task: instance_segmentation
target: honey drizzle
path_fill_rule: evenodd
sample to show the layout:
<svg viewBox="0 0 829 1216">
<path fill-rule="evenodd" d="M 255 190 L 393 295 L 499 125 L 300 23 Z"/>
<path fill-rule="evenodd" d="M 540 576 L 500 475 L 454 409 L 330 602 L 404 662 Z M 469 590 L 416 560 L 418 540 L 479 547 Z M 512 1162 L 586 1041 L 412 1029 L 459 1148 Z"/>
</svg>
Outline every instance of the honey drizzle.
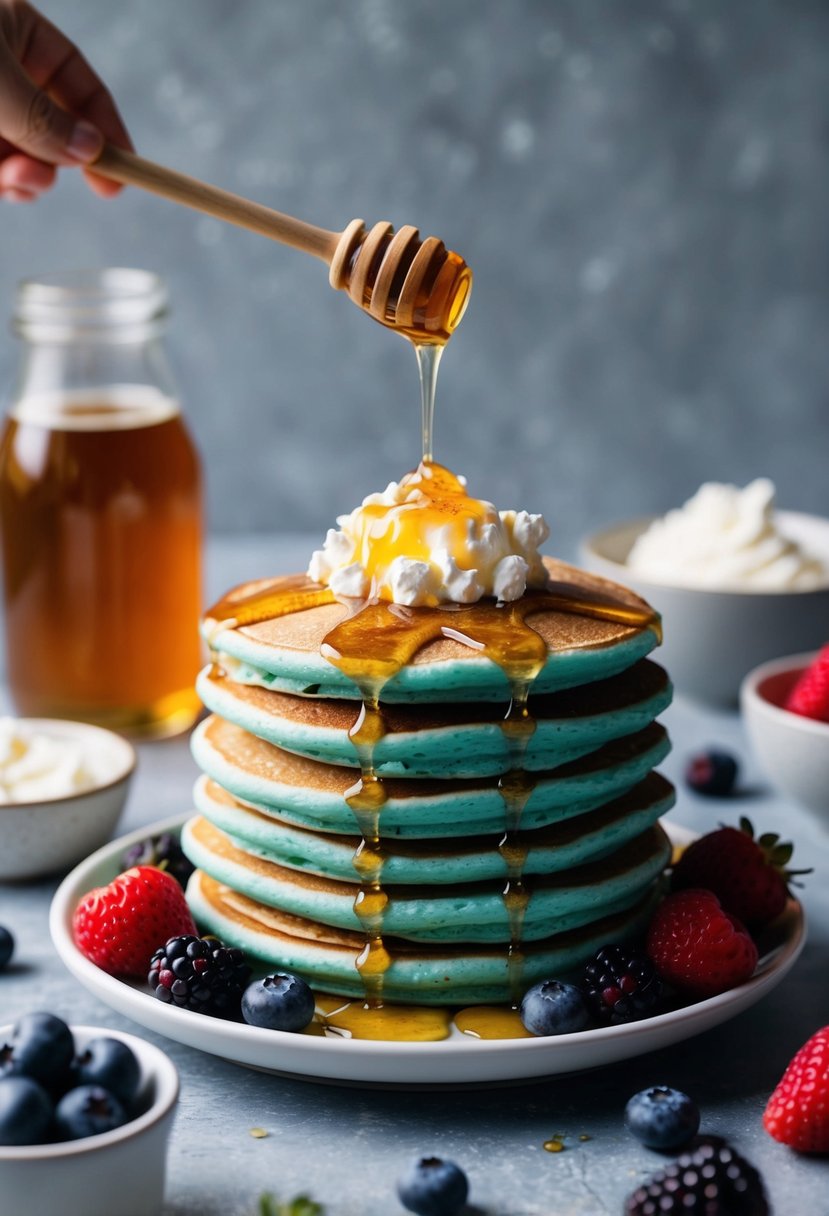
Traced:
<svg viewBox="0 0 829 1216">
<path fill-rule="evenodd" d="M 435 395 L 438 370 L 444 347 L 437 345 L 428 345 L 421 343 L 414 343 L 417 360 L 421 393 L 421 412 L 422 460 L 424 464 L 430 464 L 433 460 L 433 432 Z"/>
<path fill-rule="evenodd" d="M 205 626 L 209 643 L 222 630 L 250 626 L 315 607 L 339 602 L 347 604 L 354 616 L 363 611 L 365 602 L 340 599 L 327 587 L 314 582 L 305 575 L 289 575 L 267 580 L 259 589 L 237 599 L 232 594 L 217 601 L 205 614 Z M 651 628 L 661 643 L 662 633 L 659 615 L 611 600 L 586 600 L 567 582 L 552 582 L 545 588 L 528 590 L 517 604 L 529 603 L 524 616 L 548 611 L 567 613 L 635 628 Z M 423 645 L 441 635 L 454 638 L 476 649 L 482 648 L 472 637 L 460 636 L 464 631 L 448 625 L 426 639 Z M 388 604 L 388 608 L 407 613 L 451 612 L 469 610 L 469 606 L 444 604 L 429 608 L 410 609 Z M 491 607 L 493 600 L 483 602 Z"/>
<path fill-rule="evenodd" d="M 381 703 L 382 690 L 422 648 L 442 637 L 450 637 L 480 651 L 503 670 L 512 692 L 509 707 L 501 726 L 507 750 L 508 768 L 498 781 L 505 812 L 505 831 L 499 846 L 508 873 L 503 895 L 509 923 L 508 982 L 514 1004 L 520 999 L 523 956 L 520 948 L 524 915 L 530 897 L 522 876 L 527 853 L 521 837 L 521 819 L 535 782 L 523 764 L 536 725 L 527 703 L 532 684 L 547 661 L 547 645 L 525 618 L 545 610 L 565 611 L 635 627 L 659 629 L 657 615 L 616 602 L 587 601 L 563 582 L 545 589 L 529 591 L 519 600 L 497 605 L 491 600 L 476 604 L 410 608 L 379 600 L 347 601 L 348 615 L 325 635 L 319 652 L 357 686 L 362 696 L 361 710 L 349 733 L 359 761 L 360 778 L 345 794 L 362 839 L 352 861 L 361 881 L 353 907 L 365 933 L 365 946 L 355 962 L 364 986 L 366 1013 L 383 1009 L 383 977 L 393 961 L 383 937 L 383 918 L 389 901 L 381 879 L 386 855 L 382 846 L 381 817 L 387 794 L 375 763 L 376 749 L 386 732 Z M 209 641 L 223 628 L 249 625 L 336 601 L 332 591 L 300 575 L 268 581 L 243 597 L 225 597 L 207 612 Z"/>
<path fill-rule="evenodd" d="M 358 718 L 348 733 L 357 753 L 361 772 L 360 779 L 346 792 L 345 799 L 355 818 L 361 840 L 352 860 L 361 881 L 353 907 L 365 934 L 366 944 L 355 962 L 363 983 L 367 1007 L 376 1009 L 383 1008 L 383 978 L 392 961 L 383 939 L 383 920 L 389 897 L 382 886 L 382 873 L 385 857 L 381 841 L 380 820 L 383 806 L 387 799 L 384 785 L 374 766 L 374 750 L 386 731 L 378 698 L 371 683 L 367 682 L 361 688 L 364 699 Z"/>
<path fill-rule="evenodd" d="M 537 725 L 529 710 L 527 702 L 531 683 L 543 666 L 544 660 L 531 666 L 527 678 L 511 680 L 511 702 L 501 726 L 509 758 L 509 769 L 498 780 L 498 790 L 504 804 L 506 830 L 498 848 L 507 870 L 507 881 L 502 893 L 508 919 L 510 937 L 507 955 L 508 984 L 513 1005 L 519 1004 L 522 993 L 523 957 L 521 950 L 523 923 L 531 895 L 522 876 L 528 852 L 520 833 L 522 816 L 536 781 L 524 766 L 527 748 Z"/>
</svg>

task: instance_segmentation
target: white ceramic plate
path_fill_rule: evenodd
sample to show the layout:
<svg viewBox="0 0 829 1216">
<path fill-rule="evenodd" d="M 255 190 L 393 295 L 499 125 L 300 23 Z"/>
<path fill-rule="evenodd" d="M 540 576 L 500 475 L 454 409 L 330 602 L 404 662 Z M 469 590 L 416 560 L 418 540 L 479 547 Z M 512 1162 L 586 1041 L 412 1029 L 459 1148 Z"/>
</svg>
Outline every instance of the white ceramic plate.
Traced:
<svg viewBox="0 0 829 1216">
<path fill-rule="evenodd" d="M 181 816 L 143 828 L 100 849 L 75 868 L 59 886 L 51 906 L 50 929 L 57 952 L 72 974 L 104 1003 L 148 1029 L 233 1062 L 284 1075 L 336 1083 L 408 1087 L 516 1083 L 603 1066 L 663 1048 L 714 1027 L 753 1005 L 781 981 L 798 957 L 806 937 L 801 906 L 792 899 L 750 982 L 712 998 L 632 1024 L 595 1029 L 558 1037 L 510 1040 L 476 1040 L 460 1034 L 436 1043 L 406 1043 L 318 1037 L 269 1030 L 221 1020 L 162 1004 L 137 983 L 125 982 L 103 972 L 81 954 L 72 940 L 71 917 L 78 900 L 91 888 L 110 882 L 120 870 L 120 856 L 130 844 L 163 831 L 177 831 L 188 816 Z M 684 828 L 666 824 L 674 841 L 692 838 Z"/>
</svg>

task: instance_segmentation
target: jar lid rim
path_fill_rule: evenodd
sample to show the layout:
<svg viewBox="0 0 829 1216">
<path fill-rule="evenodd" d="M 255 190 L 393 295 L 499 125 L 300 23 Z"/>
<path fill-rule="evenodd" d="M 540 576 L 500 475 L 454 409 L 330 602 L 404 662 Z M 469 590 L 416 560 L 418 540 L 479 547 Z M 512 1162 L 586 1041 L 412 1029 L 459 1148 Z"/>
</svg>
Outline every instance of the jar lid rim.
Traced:
<svg viewBox="0 0 829 1216">
<path fill-rule="evenodd" d="M 23 336 L 34 336 L 39 329 L 93 332 L 110 332 L 115 329 L 156 323 L 168 314 L 168 292 L 163 279 L 152 271 L 115 267 L 59 271 L 24 279 L 19 283 L 13 317 L 13 330 Z"/>
</svg>

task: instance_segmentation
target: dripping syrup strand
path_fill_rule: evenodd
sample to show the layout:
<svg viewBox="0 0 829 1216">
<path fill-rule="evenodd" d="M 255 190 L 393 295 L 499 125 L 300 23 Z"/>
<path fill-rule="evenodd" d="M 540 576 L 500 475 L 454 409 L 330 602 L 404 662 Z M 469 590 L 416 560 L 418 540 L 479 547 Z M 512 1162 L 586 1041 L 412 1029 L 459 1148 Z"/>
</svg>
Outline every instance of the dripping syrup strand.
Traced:
<svg viewBox="0 0 829 1216">
<path fill-rule="evenodd" d="M 431 464 L 433 460 L 433 437 L 435 396 L 438 370 L 444 347 L 439 345 L 428 345 L 421 343 L 414 343 L 417 360 L 421 393 L 421 423 L 422 459 L 424 464 Z"/>
<path fill-rule="evenodd" d="M 374 761 L 375 746 L 386 732 L 379 701 L 379 689 L 367 687 L 362 689 L 364 700 L 358 717 L 348 734 L 356 750 L 361 772 L 360 779 L 344 796 L 354 816 L 361 840 L 352 860 L 360 879 L 360 885 L 353 907 L 365 933 L 365 946 L 355 962 L 363 983 L 367 1008 L 380 1009 L 383 1005 L 383 978 L 392 961 L 383 939 L 383 923 L 388 897 L 382 885 L 382 874 L 385 858 L 381 840 L 380 818 L 387 797 L 383 782 L 376 771 Z"/>
<path fill-rule="evenodd" d="M 499 778 L 498 789 L 504 804 L 505 818 L 505 833 L 498 847 L 507 869 L 507 880 L 503 893 L 503 897 L 508 919 L 510 937 L 507 955 L 508 984 L 513 1005 L 518 1005 L 523 994 L 523 955 L 521 951 L 523 924 L 530 897 L 522 875 L 528 854 L 520 833 L 522 817 L 535 783 L 525 767 L 526 752 L 537 724 L 528 708 L 529 688 L 538 671 L 534 671 L 527 679 L 512 681 L 512 698 L 501 728 L 507 746 L 508 770 Z"/>
</svg>

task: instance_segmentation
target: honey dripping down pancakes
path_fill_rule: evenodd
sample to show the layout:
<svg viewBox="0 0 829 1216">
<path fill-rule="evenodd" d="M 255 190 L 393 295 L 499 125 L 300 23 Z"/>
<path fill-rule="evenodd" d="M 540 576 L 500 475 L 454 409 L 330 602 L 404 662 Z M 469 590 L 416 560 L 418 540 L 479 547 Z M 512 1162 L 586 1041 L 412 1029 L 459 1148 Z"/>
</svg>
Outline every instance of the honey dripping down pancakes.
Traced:
<svg viewBox="0 0 829 1216">
<path fill-rule="evenodd" d="M 194 792 L 199 815 L 186 825 L 182 845 L 197 868 L 187 892 L 195 916 L 208 929 L 270 966 L 298 972 L 319 992 L 358 1000 L 371 1009 L 402 1003 L 413 1006 L 516 1005 L 529 985 L 579 966 L 602 945 L 637 934 L 647 919 L 671 851 L 658 820 L 673 804 L 673 788 L 653 770 L 670 746 L 655 718 L 671 701 L 668 677 L 647 655 L 660 641 L 659 617 L 634 593 L 537 553 L 548 532 L 540 516 L 501 511 L 468 495 L 463 480 L 430 461 L 341 519 L 304 574 L 238 586 L 206 614 L 203 629 L 214 659 L 199 677 L 198 692 L 211 714 L 193 733 L 193 751 L 202 773 Z"/>
</svg>

